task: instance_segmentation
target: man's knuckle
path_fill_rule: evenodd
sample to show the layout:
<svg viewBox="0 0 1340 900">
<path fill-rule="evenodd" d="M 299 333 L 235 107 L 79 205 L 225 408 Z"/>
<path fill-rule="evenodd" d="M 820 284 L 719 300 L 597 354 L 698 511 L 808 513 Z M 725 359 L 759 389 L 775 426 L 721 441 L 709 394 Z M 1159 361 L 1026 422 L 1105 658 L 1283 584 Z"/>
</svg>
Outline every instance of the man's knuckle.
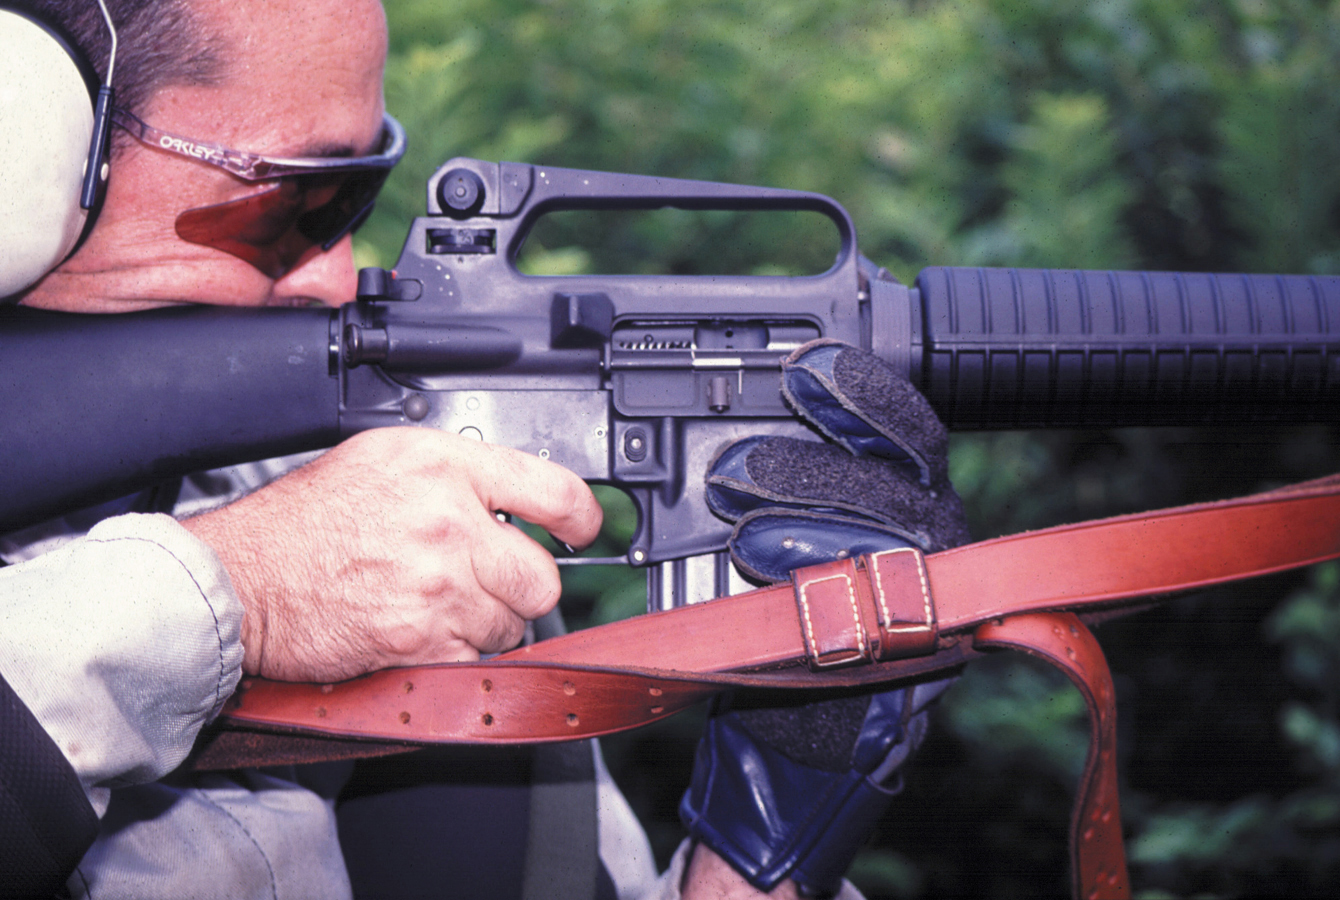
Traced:
<svg viewBox="0 0 1340 900">
<path fill-rule="evenodd" d="M 555 566 L 553 571 L 536 571 L 529 580 L 520 598 L 520 608 L 526 615 L 535 616 L 545 613 L 557 603 L 561 594 L 561 583 Z"/>
<path fill-rule="evenodd" d="M 531 580 L 518 560 L 506 560 L 499 570 L 496 588 L 498 598 L 511 608 L 522 602 L 531 589 Z"/>
<path fill-rule="evenodd" d="M 536 554 L 534 561 L 524 564 L 519 558 L 506 567 L 500 587 L 501 597 L 512 609 L 525 616 L 532 617 L 547 611 L 556 602 L 561 591 L 561 584 L 556 566 L 544 555 Z"/>
<path fill-rule="evenodd" d="M 525 621 L 508 609 L 500 609 L 487 625 L 482 640 L 480 649 L 489 652 L 505 650 L 515 646 L 521 642 L 525 632 Z"/>
<path fill-rule="evenodd" d="M 426 615 L 425 611 L 420 608 L 413 610 L 401 609 L 394 618 L 384 622 L 374 641 L 386 658 L 399 662 L 419 660 L 427 648 L 431 646 L 434 624 L 433 617 Z"/>
</svg>

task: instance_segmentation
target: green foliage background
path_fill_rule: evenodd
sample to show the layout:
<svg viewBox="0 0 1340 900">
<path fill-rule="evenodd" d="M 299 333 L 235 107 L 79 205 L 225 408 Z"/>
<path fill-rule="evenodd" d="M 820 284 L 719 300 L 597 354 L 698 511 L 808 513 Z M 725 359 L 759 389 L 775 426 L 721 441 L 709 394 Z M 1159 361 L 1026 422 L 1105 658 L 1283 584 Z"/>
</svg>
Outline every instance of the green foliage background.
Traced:
<svg viewBox="0 0 1340 900">
<path fill-rule="evenodd" d="M 455 155 L 790 187 L 827 193 L 849 207 L 865 253 L 907 281 L 928 263 L 1327 273 L 1340 269 L 1340 1 L 1312 0 L 386 0 L 393 35 L 386 101 L 411 134 L 410 151 L 356 245 L 362 264 L 393 264 L 410 218 L 422 213 L 427 175 Z M 1179 600 L 1164 609 L 1103 628 L 1101 636 L 1118 678 L 1122 719 L 1123 799 L 1135 887 L 1142 896 L 1331 895 L 1340 872 L 1340 569 L 1328 567 Z M 870 897 L 1064 895 L 1068 798 L 1085 748 L 1079 697 L 1049 673 L 1005 657 L 974 667 L 950 694 L 905 791 L 852 873 Z M 1245 492 L 1340 469 L 1333 429 L 1241 427 L 956 435 L 951 469 L 979 537 L 1101 515 Z M 532 247 L 534 264 L 555 271 L 771 270 L 811 252 L 796 228 L 669 217 L 633 224 L 557 228 Z M 607 743 L 612 768 L 647 824 L 663 860 L 679 836 L 673 808 L 686 779 L 696 726 L 691 717 Z M 567 587 L 571 615 L 594 621 L 621 615 L 640 604 L 640 584 L 587 574 Z"/>
</svg>

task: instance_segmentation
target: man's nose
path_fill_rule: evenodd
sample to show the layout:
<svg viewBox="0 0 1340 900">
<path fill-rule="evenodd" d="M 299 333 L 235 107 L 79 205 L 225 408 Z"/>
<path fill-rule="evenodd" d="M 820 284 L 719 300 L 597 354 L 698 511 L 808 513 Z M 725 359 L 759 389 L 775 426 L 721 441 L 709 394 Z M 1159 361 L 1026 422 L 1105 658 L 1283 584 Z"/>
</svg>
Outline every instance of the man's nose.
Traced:
<svg viewBox="0 0 1340 900">
<path fill-rule="evenodd" d="M 321 252 L 319 248 L 308 256 L 293 269 L 274 283 L 273 294 L 277 303 L 287 305 L 304 305 L 312 302 L 333 307 L 352 301 L 356 292 L 356 275 L 353 256 L 351 235 L 346 235 L 328 251 Z"/>
</svg>

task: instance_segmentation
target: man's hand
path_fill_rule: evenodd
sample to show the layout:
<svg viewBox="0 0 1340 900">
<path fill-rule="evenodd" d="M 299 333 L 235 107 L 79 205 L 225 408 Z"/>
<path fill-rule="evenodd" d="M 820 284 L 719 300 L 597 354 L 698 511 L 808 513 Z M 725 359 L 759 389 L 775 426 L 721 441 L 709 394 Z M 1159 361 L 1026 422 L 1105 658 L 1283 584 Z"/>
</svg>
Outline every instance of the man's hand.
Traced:
<svg viewBox="0 0 1340 900">
<path fill-rule="evenodd" d="M 229 506 L 183 522 L 221 556 L 246 610 L 242 633 L 245 672 L 280 680 L 335 681 L 388 666 L 477 659 L 480 653 L 506 650 L 521 641 L 525 623 L 553 609 L 561 589 L 553 557 L 514 526 L 499 521 L 495 512 L 514 514 L 572 545 L 585 546 L 595 539 L 603 513 L 587 486 L 571 472 L 527 454 L 424 428 L 373 429 L 351 438 L 312 463 Z"/>
</svg>

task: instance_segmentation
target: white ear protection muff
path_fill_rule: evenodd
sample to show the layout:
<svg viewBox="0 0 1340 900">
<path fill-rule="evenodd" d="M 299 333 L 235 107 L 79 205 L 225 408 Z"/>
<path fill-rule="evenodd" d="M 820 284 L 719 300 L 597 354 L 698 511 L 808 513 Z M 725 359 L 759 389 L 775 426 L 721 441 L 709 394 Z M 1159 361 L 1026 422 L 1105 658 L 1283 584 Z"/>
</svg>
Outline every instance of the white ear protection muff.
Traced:
<svg viewBox="0 0 1340 900">
<path fill-rule="evenodd" d="M 65 260 L 76 247 L 98 209 L 80 206 L 94 132 L 98 87 L 96 74 L 72 46 L 50 29 L 21 14 L 0 7 L 0 298 L 8 297 L 26 288 Z M 105 184 L 105 152 L 97 152 L 99 183 Z"/>
</svg>

